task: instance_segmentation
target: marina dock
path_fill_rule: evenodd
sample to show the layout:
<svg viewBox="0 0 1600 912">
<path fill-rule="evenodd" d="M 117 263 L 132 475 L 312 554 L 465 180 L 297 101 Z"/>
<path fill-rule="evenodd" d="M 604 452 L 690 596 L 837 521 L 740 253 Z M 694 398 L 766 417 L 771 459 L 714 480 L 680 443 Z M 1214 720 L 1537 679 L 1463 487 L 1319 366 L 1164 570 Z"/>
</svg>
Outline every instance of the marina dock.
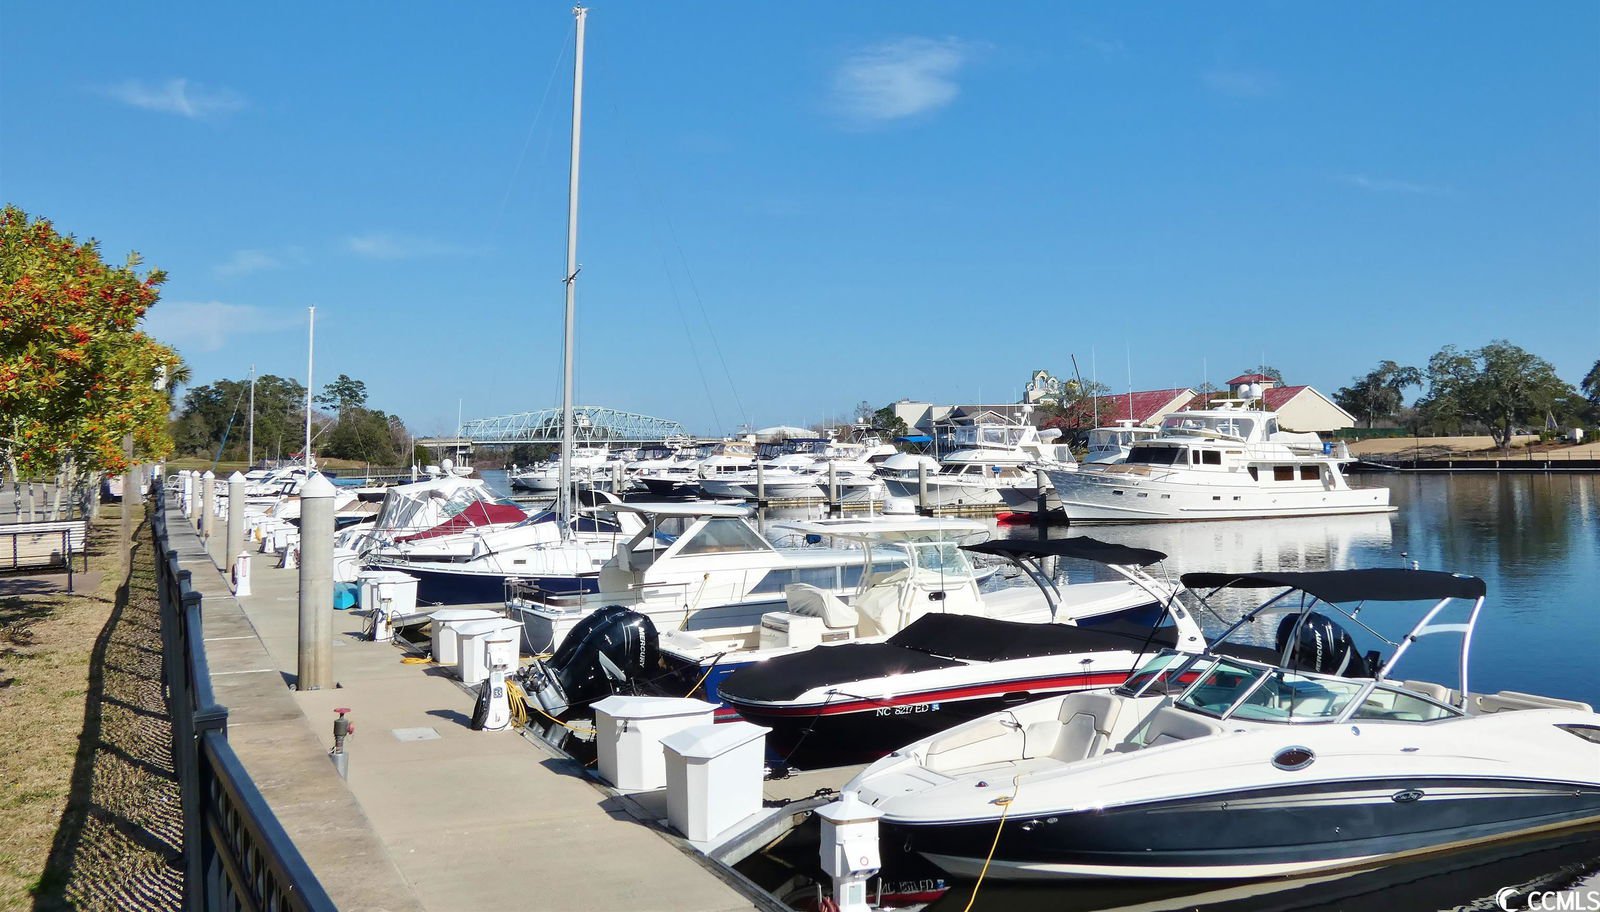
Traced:
<svg viewBox="0 0 1600 912">
<path fill-rule="evenodd" d="M 233 710 L 228 735 L 279 820 L 340 908 L 407 910 L 539 909 L 732 910 L 779 907 L 735 873 L 689 851 L 684 843 L 583 774 L 582 765 L 557 751 L 510 732 L 484 733 L 469 728 L 474 698 L 442 669 L 407 663 L 399 646 L 362 640 L 360 615 L 335 613 L 334 690 L 294 692 L 297 638 L 297 572 L 272 567 L 267 555 L 254 558 L 251 595 L 235 600 L 217 566 L 223 549 L 219 538 L 207 548 L 173 510 L 172 543 L 205 599 L 204 632 L 217 697 Z M 348 707 L 356 729 L 349 743 L 348 781 L 340 779 L 328 757 L 337 707 Z"/>
</svg>

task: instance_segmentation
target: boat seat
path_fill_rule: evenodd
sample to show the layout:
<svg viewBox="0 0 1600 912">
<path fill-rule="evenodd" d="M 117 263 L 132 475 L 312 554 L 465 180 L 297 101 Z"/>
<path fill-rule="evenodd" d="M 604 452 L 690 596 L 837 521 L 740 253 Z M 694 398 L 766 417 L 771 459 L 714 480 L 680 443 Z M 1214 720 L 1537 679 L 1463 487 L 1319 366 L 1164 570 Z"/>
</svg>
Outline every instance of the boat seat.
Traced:
<svg viewBox="0 0 1600 912">
<path fill-rule="evenodd" d="M 784 587 L 788 611 L 793 614 L 820 618 L 829 629 L 854 629 L 860 621 L 860 614 L 856 609 L 830 593 L 818 587 L 801 583 L 791 583 Z"/>
<path fill-rule="evenodd" d="M 1095 756 L 1105 751 L 1122 705 L 1121 701 L 1107 694 L 1075 694 L 1064 699 L 1058 719 L 1029 724 L 1024 731 L 1024 759 L 1049 756 L 1065 762 L 1069 762 Z"/>
<path fill-rule="evenodd" d="M 1452 690 L 1445 686 L 1429 682 L 1406 680 L 1396 682 L 1401 688 L 1434 700 L 1441 703 L 1451 704 L 1452 700 Z"/>
<path fill-rule="evenodd" d="M 1145 731 L 1144 743 L 1145 747 L 1154 747 L 1185 740 L 1221 734 L 1224 730 L 1220 723 L 1170 707 L 1163 707 L 1152 714 Z"/>
<path fill-rule="evenodd" d="M 901 608 L 903 587 L 909 583 L 910 575 L 908 571 L 899 571 L 870 587 L 855 598 L 853 605 L 859 616 L 858 636 L 895 635 L 905 624 L 905 618 Z"/>
<path fill-rule="evenodd" d="M 1486 713 L 1532 709 L 1548 709 L 1552 708 L 1571 709 L 1587 712 L 1593 711 L 1589 704 L 1581 702 L 1511 691 L 1502 691 L 1494 694 L 1486 694 L 1478 697 L 1478 705 L 1481 712 Z"/>
<path fill-rule="evenodd" d="M 1007 761 L 1016 758 L 1019 742 L 1025 742 L 1025 735 L 1012 724 L 1004 724 L 995 716 L 970 725 L 965 725 L 936 737 L 929 742 L 924 757 L 924 767 L 934 771 L 951 770 L 988 763 Z"/>
</svg>

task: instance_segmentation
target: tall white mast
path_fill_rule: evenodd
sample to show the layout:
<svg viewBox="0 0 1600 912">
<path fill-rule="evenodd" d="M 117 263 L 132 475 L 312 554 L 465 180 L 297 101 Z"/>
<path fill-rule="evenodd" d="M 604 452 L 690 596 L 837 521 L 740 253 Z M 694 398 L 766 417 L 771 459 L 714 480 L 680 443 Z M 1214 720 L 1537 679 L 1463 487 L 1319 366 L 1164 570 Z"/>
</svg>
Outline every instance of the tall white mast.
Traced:
<svg viewBox="0 0 1600 912">
<path fill-rule="evenodd" d="M 565 284 L 565 319 L 563 373 L 562 436 L 559 475 L 558 508 L 564 535 L 571 531 L 573 502 L 571 463 L 574 449 L 573 407 L 575 303 L 575 286 L 579 268 L 577 259 L 579 180 L 585 24 L 587 9 L 578 5 L 572 10 L 576 20 L 569 184 L 568 233 Z"/>
<path fill-rule="evenodd" d="M 252 363 L 250 371 L 249 409 L 248 432 L 247 468 L 254 466 L 254 439 L 255 393 L 256 379 L 255 368 Z"/>
<path fill-rule="evenodd" d="M 307 380 L 305 394 L 305 423 L 304 464 L 308 471 L 312 468 L 311 442 L 313 370 L 314 354 L 314 340 L 315 306 L 310 306 L 309 311 L 308 334 L 308 357 Z"/>
</svg>

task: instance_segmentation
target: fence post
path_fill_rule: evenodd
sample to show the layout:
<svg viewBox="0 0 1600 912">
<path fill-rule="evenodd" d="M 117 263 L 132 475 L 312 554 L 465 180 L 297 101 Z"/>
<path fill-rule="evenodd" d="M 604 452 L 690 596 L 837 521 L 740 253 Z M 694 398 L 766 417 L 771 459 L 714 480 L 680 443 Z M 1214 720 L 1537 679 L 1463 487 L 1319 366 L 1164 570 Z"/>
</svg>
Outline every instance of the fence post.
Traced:
<svg viewBox="0 0 1600 912">
<path fill-rule="evenodd" d="M 333 512 L 334 486 L 318 472 L 305 482 L 301 489 L 301 523 L 299 577 L 299 611 L 297 689 L 302 691 L 332 688 L 331 652 L 333 597 L 332 562 L 334 519 Z"/>
</svg>

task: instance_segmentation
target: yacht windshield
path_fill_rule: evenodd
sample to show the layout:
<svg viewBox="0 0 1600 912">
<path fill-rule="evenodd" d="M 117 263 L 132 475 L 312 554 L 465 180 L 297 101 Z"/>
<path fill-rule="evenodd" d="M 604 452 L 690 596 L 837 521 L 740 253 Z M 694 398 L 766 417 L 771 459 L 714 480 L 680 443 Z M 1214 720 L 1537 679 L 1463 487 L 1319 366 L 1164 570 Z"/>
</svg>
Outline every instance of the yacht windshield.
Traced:
<svg viewBox="0 0 1600 912">
<path fill-rule="evenodd" d="M 1207 433 L 1219 434 L 1244 440 L 1248 439 L 1255 425 L 1254 419 L 1229 415 L 1179 413 L 1165 418 L 1162 423 L 1162 432 L 1168 434 L 1184 434 Z"/>
<path fill-rule="evenodd" d="M 1295 723 L 1331 721 L 1341 716 L 1369 683 L 1366 679 L 1345 679 L 1274 669 L 1270 670 L 1221 660 L 1211 668 L 1177 701 L 1178 705 L 1210 716 L 1254 721 Z"/>
</svg>

